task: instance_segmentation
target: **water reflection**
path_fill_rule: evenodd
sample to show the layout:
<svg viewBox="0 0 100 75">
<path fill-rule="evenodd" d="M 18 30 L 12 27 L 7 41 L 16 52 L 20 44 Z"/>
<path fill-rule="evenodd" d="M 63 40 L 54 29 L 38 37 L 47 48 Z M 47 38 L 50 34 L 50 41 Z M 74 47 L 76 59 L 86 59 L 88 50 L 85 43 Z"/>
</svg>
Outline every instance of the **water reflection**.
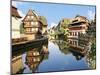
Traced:
<svg viewBox="0 0 100 75">
<path fill-rule="evenodd" d="M 91 46 L 90 42 L 83 42 L 79 40 L 75 39 L 68 39 L 67 41 L 59 40 L 53 41 L 53 43 L 57 44 L 59 47 L 59 49 L 62 53 L 67 54 L 71 53 L 76 59 L 76 60 L 80 60 L 84 57 L 86 57 L 86 61 L 88 65 L 89 68 L 91 69 L 95 69 L 96 67 L 96 52 L 94 51 L 93 50 Z"/>
<path fill-rule="evenodd" d="M 31 69 L 33 73 L 38 67 L 38 66 L 42 60 L 43 56 L 39 54 L 41 53 L 36 50 L 39 48 L 36 48 L 32 49 L 32 50 L 27 52 L 26 55 L 26 63 L 30 69 L 30 71 Z"/>
<path fill-rule="evenodd" d="M 12 70 L 12 74 L 21 73 L 23 73 L 24 68 L 25 69 L 23 65 L 22 56 L 20 55 L 18 56 L 17 56 L 13 58 L 12 57 L 12 62 L 11 66 Z"/>
<path fill-rule="evenodd" d="M 70 51 L 73 55 L 74 56 L 76 57 L 76 60 L 80 60 L 85 56 L 87 49 L 86 51 L 84 44 L 82 47 L 80 44 L 79 40 L 75 39 L 68 39 L 69 45 L 69 49 Z"/>
<path fill-rule="evenodd" d="M 58 40 L 52 42 L 56 44 L 59 46 L 59 50 L 66 55 L 71 53 L 74 57 L 75 55 L 76 60 L 81 60 L 84 56 L 83 52 L 84 54 L 84 47 L 81 47 L 79 44 L 78 40 L 72 39 L 68 39 L 68 41 Z"/>
<path fill-rule="evenodd" d="M 39 49 L 41 48 L 35 48 L 31 50 L 26 53 L 26 63 L 32 72 L 33 74 L 33 72 L 37 72 L 39 64 L 43 61 L 43 60 L 48 59 L 48 54 L 44 54 L 46 51 L 48 53 L 47 45 L 45 46 L 44 44 L 41 49 L 42 49 L 42 52 L 39 52 Z"/>
<path fill-rule="evenodd" d="M 23 49 L 21 53 L 21 50 L 20 53 L 16 53 L 11 57 L 13 57 L 12 60 L 12 67 L 11 65 L 12 70 L 12 74 L 20 74 L 25 72 L 26 74 L 27 72 L 24 71 L 27 70 L 29 68 L 30 69 L 32 73 L 37 71 L 38 69 L 39 64 L 44 60 L 47 60 L 48 58 L 49 51 L 48 50 L 48 44 L 47 43 L 45 44 L 40 46 L 36 48 L 28 48 L 30 49 L 25 51 L 27 52 L 23 52 Z"/>
<path fill-rule="evenodd" d="M 51 41 L 56 45 L 58 45 L 60 51 L 66 55 L 70 53 L 68 49 L 69 45 L 68 46 L 68 42 L 61 40 L 57 40 L 55 41 Z"/>
<path fill-rule="evenodd" d="M 48 44 L 44 44 L 40 46 L 35 48 L 31 48 L 26 51 L 23 53 L 18 54 L 13 56 L 12 63 L 12 74 L 21 73 L 26 73 L 43 72 L 50 72 L 54 71 L 75 70 L 80 70 L 89 69 L 93 68 L 93 67 L 91 63 L 93 63 L 96 61 L 93 59 L 91 59 L 91 57 L 93 53 L 94 52 L 90 52 L 92 51 L 88 49 L 91 49 L 90 46 L 86 45 L 88 46 L 81 44 L 82 43 L 78 40 L 74 39 L 68 39 L 67 41 L 59 40 L 55 40 L 49 41 L 49 43 Z M 92 67 L 90 67 L 91 65 Z"/>
<path fill-rule="evenodd" d="M 70 41 L 69 39 L 69 46 L 71 43 L 71 48 L 72 46 L 72 45 L 76 47 L 73 48 L 78 47 L 76 48 L 81 48 L 83 52 L 80 53 L 82 53 L 82 57 L 86 56 L 84 57 L 86 57 L 86 61 L 88 65 L 89 68 L 91 69 L 95 69 L 96 67 L 96 44 L 94 43 L 89 42 L 91 41 L 86 42 L 83 40 L 73 40 L 72 42 L 72 38 Z M 81 57 L 76 54 L 75 56 L 79 57 Z M 76 50 L 75 48 L 74 50 Z M 75 53 L 75 52 L 74 51 L 74 53 Z"/>
</svg>

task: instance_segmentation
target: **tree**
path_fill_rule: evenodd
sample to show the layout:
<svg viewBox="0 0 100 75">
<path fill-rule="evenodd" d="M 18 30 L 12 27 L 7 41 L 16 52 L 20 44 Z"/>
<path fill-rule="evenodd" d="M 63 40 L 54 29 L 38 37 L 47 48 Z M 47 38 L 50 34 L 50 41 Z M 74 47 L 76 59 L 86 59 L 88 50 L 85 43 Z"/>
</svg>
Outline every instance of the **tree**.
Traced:
<svg viewBox="0 0 100 75">
<path fill-rule="evenodd" d="M 23 34 L 24 32 L 23 22 L 22 24 L 21 22 L 20 29 L 20 33 Z"/>
<path fill-rule="evenodd" d="M 58 31 L 60 31 L 61 34 L 66 35 L 68 34 L 68 28 L 70 23 L 70 19 L 64 19 L 62 20 L 61 20 L 59 24 Z"/>
</svg>

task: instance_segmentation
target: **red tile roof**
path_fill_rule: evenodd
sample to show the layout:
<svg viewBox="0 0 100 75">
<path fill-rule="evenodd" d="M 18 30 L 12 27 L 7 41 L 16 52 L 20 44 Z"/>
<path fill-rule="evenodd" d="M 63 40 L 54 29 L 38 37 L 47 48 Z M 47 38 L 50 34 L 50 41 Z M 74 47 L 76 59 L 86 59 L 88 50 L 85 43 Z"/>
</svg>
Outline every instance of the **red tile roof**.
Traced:
<svg viewBox="0 0 100 75">
<path fill-rule="evenodd" d="M 14 16 L 20 18 L 21 18 L 21 17 L 18 12 L 16 7 L 12 6 L 11 8 L 11 12 L 12 16 Z"/>
</svg>

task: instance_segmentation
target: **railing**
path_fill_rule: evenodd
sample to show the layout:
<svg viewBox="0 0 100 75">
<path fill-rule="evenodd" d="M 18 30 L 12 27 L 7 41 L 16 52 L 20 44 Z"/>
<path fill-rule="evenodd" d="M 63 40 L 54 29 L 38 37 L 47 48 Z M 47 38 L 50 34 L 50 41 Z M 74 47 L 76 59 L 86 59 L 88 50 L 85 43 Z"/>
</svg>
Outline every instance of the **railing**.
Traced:
<svg viewBox="0 0 100 75">
<path fill-rule="evenodd" d="M 18 38 L 12 39 L 12 43 L 16 43 L 20 42 L 27 41 L 27 37 L 20 37 L 22 38 Z"/>
<path fill-rule="evenodd" d="M 15 51 L 13 52 L 20 50 L 25 50 L 33 47 L 37 47 L 46 43 L 48 43 L 48 38 L 44 37 L 40 38 L 42 39 L 31 40 L 29 41 L 25 41 L 17 43 L 13 43 L 12 46 L 12 51 Z"/>
</svg>

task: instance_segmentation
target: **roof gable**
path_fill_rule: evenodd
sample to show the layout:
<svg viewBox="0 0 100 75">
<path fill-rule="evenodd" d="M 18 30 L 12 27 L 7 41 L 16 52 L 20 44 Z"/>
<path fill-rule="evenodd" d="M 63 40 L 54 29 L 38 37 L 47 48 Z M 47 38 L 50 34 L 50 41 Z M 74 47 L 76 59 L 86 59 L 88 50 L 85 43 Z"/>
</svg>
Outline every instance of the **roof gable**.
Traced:
<svg viewBox="0 0 100 75">
<path fill-rule="evenodd" d="M 39 16 L 39 20 L 43 25 L 47 25 L 47 21 L 45 17 L 43 16 Z"/>
<path fill-rule="evenodd" d="M 23 21 L 36 20 L 38 20 L 38 16 L 36 12 L 35 11 L 30 9 L 24 18 Z M 34 16 L 34 19 L 26 17 L 29 16 Z"/>
<path fill-rule="evenodd" d="M 11 12 L 12 16 L 19 17 L 17 18 L 22 18 L 19 14 L 17 8 L 13 6 L 12 5 Z"/>
</svg>

